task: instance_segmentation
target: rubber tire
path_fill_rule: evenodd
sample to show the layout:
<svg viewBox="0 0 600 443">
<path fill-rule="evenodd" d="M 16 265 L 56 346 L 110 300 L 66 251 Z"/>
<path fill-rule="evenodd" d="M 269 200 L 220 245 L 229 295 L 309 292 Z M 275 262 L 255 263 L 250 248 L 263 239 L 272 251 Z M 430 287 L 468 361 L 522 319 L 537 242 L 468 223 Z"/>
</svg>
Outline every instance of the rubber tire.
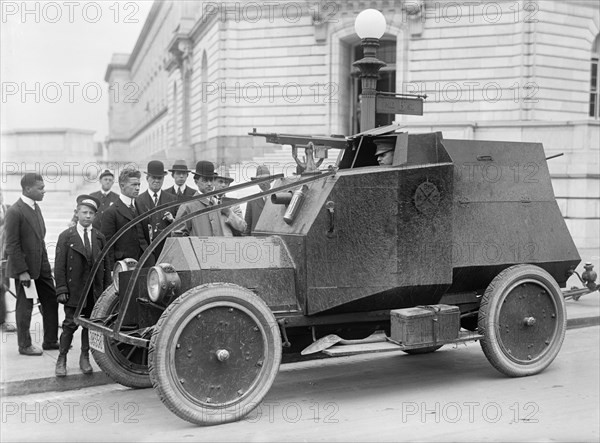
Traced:
<svg viewBox="0 0 600 443">
<path fill-rule="evenodd" d="M 410 355 L 419 355 L 426 354 L 434 352 L 442 347 L 444 345 L 434 345 L 436 346 L 431 346 L 420 348 L 403 350 L 403 353 L 404 352 Z"/>
<path fill-rule="evenodd" d="M 523 264 L 510 267 L 499 273 L 488 286 L 482 298 L 478 318 L 478 332 L 485 337 L 479 341 L 487 360 L 500 372 L 508 376 L 515 377 L 529 376 L 539 373 L 551 364 L 560 350 L 565 336 L 567 319 L 565 305 L 561 290 L 556 282 L 550 274 L 538 266 Z M 496 318 L 500 311 L 501 305 L 506 295 L 505 291 L 526 280 L 534 280 L 545 286 L 555 303 L 557 312 L 556 330 L 553 335 L 551 342 L 546 351 L 530 363 L 522 364 L 511 359 L 509 354 L 504 351 L 498 340 L 498 332 L 496 326 Z"/>
<path fill-rule="evenodd" d="M 200 425 L 212 425 L 236 421 L 241 419 L 253 410 L 259 404 L 270 389 L 278 372 L 282 356 L 282 343 L 278 325 L 272 312 L 263 300 L 249 290 L 238 285 L 226 283 L 210 283 L 190 289 L 175 300 L 162 314 L 153 332 L 150 343 L 149 360 L 150 379 L 161 401 L 176 415 L 189 422 Z M 223 407 L 208 408 L 194 402 L 190 397 L 180 392 L 179 381 L 173 376 L 171 358 L 174 338 L 185 325 L 181 323 L 188 315 L 204 305 L 219 301 L 237 304 L 251 311 L 261 323 L 266 333 L 267 346 L 263 368 L 256 379 L 262 379 L 235 404 Z"/>
<path fill-rule="evenodd" d="M 147 388 L 152 386 L 149 375 L 147 365 L 144 369 L 134 368 L 125 367 L 122 362 L 115 357 L 112 351 L 115 341 L 105 336 L 104 341 L 105 353 L 91 349 L 94 359 L 100 368 L 114 381 L 122 385 L 133 388 Z M 118 309 L 119 299 L 116 288 L 112 284 L 103 293 L 97 301 L 91 314 L 91 318 L 106 318 Z"/>
</svg>

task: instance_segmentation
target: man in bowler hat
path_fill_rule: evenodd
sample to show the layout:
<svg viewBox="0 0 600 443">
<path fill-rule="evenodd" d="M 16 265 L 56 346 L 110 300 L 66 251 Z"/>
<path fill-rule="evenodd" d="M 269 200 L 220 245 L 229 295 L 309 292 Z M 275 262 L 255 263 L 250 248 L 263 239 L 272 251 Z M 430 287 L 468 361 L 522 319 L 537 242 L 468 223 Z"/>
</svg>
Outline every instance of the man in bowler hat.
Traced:
<svg viewBox="0 0 600 443">
<path fill-rule="evenodd" d="M 225 217 L 219 212 L 211 213 L 195 217 L 187 221 L 181 230 L 183 235 L 194 236 L 233 236 L 229 217 Z M 195 171 L 191 171 L 194 175 L 194 179 L 199 191 L 194 195 L 199 195 L 208 193 L 214 190 L 214 181 L 216 177 L 214 168 L 214 164 L 208 161 L 199 161 L 196 165 Z M 214 198 L 203 198 L 182 204 L 177 212 L 176 219 L 180 219 L 186 215 L 213 205 L 217 203 Z"/>
<path fill-rule="evenodd" d="M 222 221 L 229 226 L 234 236 L 241 236 L 246 229 L 246 223 L 244 219 L 242 211 L 239 205 L 236 205 L 229 208 L 221 209 Z M 227 189 L 234 180 L 230 175 L 228 170 L 225 165 L 222 165 L 216 169 L 214 184 L 215 190 Z M 217 203 L 225 202 L 228 203 L 236 200 L 228 196 L 224 193 L 217 196 Z"/>
<path fill-rule="evenodd" d="M 67 373 L 66 364 L 67 354 L 70 348 L 74 334 L 78 327 L 74 320 L 76 309 L 81 297 L 85 297 L 82 312 L 83 316 L 90 318 L 95 302 L 111 283 L 110 268 L 104 259 L 95 276 L 93 284 L 88 294 L 82 294 L 91 270 L 106 242 L 104 235 L 93 226 L 93 221 L 101 204 L 97 198 L 91 195 L 80 195 L 77 199 L 76 215 L 78 220 L 77 225 L 69 228 L 60 234 L 57 243 L 54 269 L 56 284 L 57 300 L 64 305 L 65 317 L 62 326 L 62 332 L 59 343 L 59 355 L 56 363 L 55 372 L 56 377 L 64 377 Z M 81 352 L 79 362 L 81 371 L 86 374 L 93 372 L 89 359 L 89 337 L 87 328 L 83 328 L 81 335 Z"/>
<path fill-rule="evenodd" d="M 158 206 L 168 203 L 174 203 L 178 201 L 175 195 L 162 191 L 162 187 L 166 173 L 168 172 L 164 170 L 164 165 L 161 161 L 153 160 L 148 163 L 146 172 L 145 172 L 148 184 L 148 190 L 140 194 L 136 199 L 136 204 L 141 214 L 145 213 Z M 147 229 L 144 229 L 146 240 L 150 243 L 169 225 L 173 222 L 177 207 L 174 207 L 151 215 L 141 223 Z M 156 261 L 159 257 L 164 245 L 164 241 L 157 246 L 153 252 Z"/>
<path fill-rule="evenodd" d="M 47 350 L 52 349 L 58 349 L 58 308 L 54 283 L 44 240 L 46 232 L 45 222 L 37 202 L 42 201 L 45 193 L 43 177 L 36 173 L 25 173 L 21 179 L 22 197 L 6 211 L 5 225 L 7 265 L 7 276 L 16 279 L 17 298 L 16 306 L 17 341 L 20 355 L 37 356 L 42 355 L 42 350 L 32 344 L 30 329 L 31 318 L 33 307 L 33 300 L 26 297 L 25 288 L 30 288 L 33 280 L 38 298 L 42 307 L 42 313 L 44 334 L 42 348 Z"/>
<path fill-rule="evenodd" d="M 175 183 L 172 187 L 165 189 L 165 192 L 175 195 L 178 201 L 185 201 L 194 195 L 196 191 L 186 185 L 186 181 L 190 173 L 184 160 L 178 160 L 173 163 L 172 169 L 167 170 L 171 173 Z"/>
<path fill-rule="evenodd" d="M 244 234 L 245 235 L 252 235 L 255 229 L 266 202 L 266 196 L 260 199 L 251 201 L 247 203 L 245 215 L 246 228 Z M 251 180 L 255 180 L 261 178 L 265 178 L 270 176 L 269 168 L 265 165 L 259 165 L 257 168 L 255 177 L 251 177 Z M 262 192 L 268 191 L 271 187 L 271 180 L 257 184 Z"/>
</svg>

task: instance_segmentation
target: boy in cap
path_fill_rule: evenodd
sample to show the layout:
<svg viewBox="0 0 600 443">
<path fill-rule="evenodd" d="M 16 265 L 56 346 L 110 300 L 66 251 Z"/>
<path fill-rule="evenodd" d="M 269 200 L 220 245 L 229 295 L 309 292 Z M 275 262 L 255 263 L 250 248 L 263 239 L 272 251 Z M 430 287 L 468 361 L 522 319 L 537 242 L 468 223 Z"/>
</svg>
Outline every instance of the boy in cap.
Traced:
<svg viewBox="0 0 600 443">
<path fill-rule="evenodd" d="M 175 185 L 165 190 L 165 192 L 175 195 L 179 201 L 185 201 L 194 195 L 196 191 L 186 185 L 186 181 L 189 175 L 189 171 L 186 162 L 183 160 L 176 160 L 173 165 L 172 168 L 168 170 L 172 175 Z"/>
<path fill-rule="evenodd" d="M 85 297 L 82 313 L 85 317 L 90 317 L 95 301 L 111 283 L 110 268 L 103 262 L 94 278 L 94 282 L 88 294 L 82 294 L 86 282 L 92 267 L 106 243 L 105 237 L 100 231 L 93 227 L 93 222 L 101 203 L 97 198 L 91 195 L 80 195 L 77 199 L 76 215 L 78 221 L 76 225 L 67 229 L 60 234 L 57 242 L 54 271 L 56 282 L 58 302 L 64 304 L 65 318 L 62 325 L 62 332 L 59 342 L 59 354 L 54 374 L 58 377 L 66 377 L 66 359 L 74 334 L 78 327 L 74 320 L 76 309 L 81 297 Z M 89 359 L 89 338 L 87 329 L 83 328 L 81 338 L 81 353 L 79 362 L 81 371 L 87 375 L 93 371 Z"/>
<path fill-rule="evenodd" d="M 254 200 L 247 203 L 245 215 L 246 229 L 243 235 L 251 235 L 255 229 L 266 202 L 266 197 L 261 198 L 263 199 Z M 259 165 L 257 168 L 255 177 L 251 177 L 251 180 L 255 180 L 261 178 L 270 177 L 270 172 L 268 166 L 264 165 Z M 268 191 L 271 187 L 271 181 L 268 181 L 257 184 L 262 192 Z"/>
<path fill-rule="evenodd" d="M 93 192 L 89 195 L 98 199 L 100 203 L 98 210 L 93 222 L 93 228 L 100 229 L 102 218 L 105 211 L 119 199 L 119 195 L 111 190 L 114 183 L 114 175 L 112 171 L 107 168 L 100 173 L 99 179 L 101 187 L 101 190 Z"/>
<path fill-rule="evenodd" d="M 156 207 L 168 203 L 174 203 L 178 201 L 176 196 L 162 191 L 162 187 L 164 178 L 167 173 L 164 169 L 164 164 L 160 161 L 154 160 L 149 162 L 145 172 L 148 184 L 148 190 L 140 194 L 136 199 L 136 204 L 140 214 L 147 212 Z M 173 222 L 177 207 L 174 207 L 151 215 L 142 222 L 148 245 L 169 225 Z M 164 245 L 164 241 L 155 248 L 153 252 L 156 261 L 159 257 Z"/>
</svg>

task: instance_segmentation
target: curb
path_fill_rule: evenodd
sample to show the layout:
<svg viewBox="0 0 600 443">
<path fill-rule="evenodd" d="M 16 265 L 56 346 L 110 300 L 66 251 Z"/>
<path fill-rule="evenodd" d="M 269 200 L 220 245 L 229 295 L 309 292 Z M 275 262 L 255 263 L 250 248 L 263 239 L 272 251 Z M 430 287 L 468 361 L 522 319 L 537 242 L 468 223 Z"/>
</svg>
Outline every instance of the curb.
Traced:
<svg viewBox="0 0 600 443">
<path fill-rule="evenodd" d="M 2 383 L 0 389 L 0 397 L 24 395 L 56 391 L 68 391 L 109 384 L 115 384 L 115 382 L 111 379 L 102 371 L 98 371 L 91 374 L 78 374 L 68 375 L 64 378 L 50 377 L 26 380 L 22 380 Z M 573 318 L 567 320 L 567 330 L 596 326 L 600 326 L 600 316 Z"/>
<path fill-rule="evenodd" d="M 67 391 L 103 385 L 116 383 L 103 372 L 99 371 L 91 374 L 78 374 L 68 375 L 62 378 L 54 377 L 47 377 L 34 379 L 13 381 L 0 384 L 0 397 L 24 395 L 54 391 Z"/>
</svg>

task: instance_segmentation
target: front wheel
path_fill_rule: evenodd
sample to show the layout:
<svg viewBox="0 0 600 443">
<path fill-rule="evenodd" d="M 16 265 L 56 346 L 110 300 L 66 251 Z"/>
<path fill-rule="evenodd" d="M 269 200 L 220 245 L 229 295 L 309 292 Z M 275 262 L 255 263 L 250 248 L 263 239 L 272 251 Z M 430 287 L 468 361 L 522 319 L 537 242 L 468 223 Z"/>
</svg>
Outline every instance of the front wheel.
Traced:
<svg viewBox="0 0 600 443">
<path fill-rule="evenodd" d="M 516 377 L 532 375 L 540 372 L 550 365 L 560 351 L 566 331 L 566 311 L 563 297 L 559 287 L 551 275 L 544 270 L 534 265 L 517 265 L 506 269 L 497 275 L 490 284 L 483 295 L 479 312 L 478 332 L 485 337 L 480 341 L 483 351 L 490 363 L 499 371 L 509 376 Z"/>
<path fill-rule="evenodd" d="M 224 423 L 239 420 L 250 412 L 260 403 L 271 387 L 278 371 L 282 355 L 282 346 L 278 325 L 272 313 L 263 300 L 250 291 L 237 285 L 222 283 L 213 283 L 192 288 L 175 300 L 162 314 L 152 335 L 149 354 L 150 379 L 161 400 L 170 410 L 181 418 L 195 424 L 205 425 Z"/>
<path fill-rule="evenodd" d="M 147 388 L 152 386 L 148 373 L 148 353 L 147 348 L 120 342 L 106 336 L 104 336 L 104 352 L 92 349 L 92 354 L 99 367 L 112 379 L 122 385 L 134 388 Z M 91 319 L 108 318 L 106 326 L 111 328 L 115 321 L 119 306 L 119 297 L 115 285 L 110 285 L 97 301 L 91 315 Z"/>
</svg>

